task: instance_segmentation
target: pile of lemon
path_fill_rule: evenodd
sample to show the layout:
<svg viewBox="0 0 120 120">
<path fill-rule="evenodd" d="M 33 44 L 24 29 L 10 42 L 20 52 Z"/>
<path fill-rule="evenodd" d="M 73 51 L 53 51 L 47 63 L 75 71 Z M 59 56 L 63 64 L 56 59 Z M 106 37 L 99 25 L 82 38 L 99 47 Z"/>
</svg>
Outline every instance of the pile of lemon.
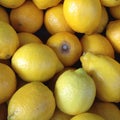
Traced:
<svg viewBox="0 0 120 120">
<path fill-rule="evenodd" d="M 120 57 L 119 59 L 120 51 L 120 0 L 47 0 L 0 0 L 0 120 L 120 120 L 120 70 Z"/>
</svg>

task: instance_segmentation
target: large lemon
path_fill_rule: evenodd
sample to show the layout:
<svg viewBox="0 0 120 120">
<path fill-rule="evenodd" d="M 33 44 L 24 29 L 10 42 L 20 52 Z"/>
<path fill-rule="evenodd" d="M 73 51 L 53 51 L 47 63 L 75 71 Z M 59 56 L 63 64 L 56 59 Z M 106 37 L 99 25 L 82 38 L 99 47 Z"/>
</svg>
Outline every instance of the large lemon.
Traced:
<svg viewBox="0 0 120 120">
<path fill-rule="evenodd" d="M 43 84 L 44 83 L 38 82 L 32 82 L 25 85 L 16 91 L 16 92 L 12 97 L 9 102 L 8 107 L 8 120 L 49 120 L 52 116 L 55 109 L 55 100 L 53 94 L 48 87 Z"/>
<path fill-rule="evenodd" d="M 74 31 L 82 33 L 90 33 L 94 32 L 100 21 L 101 15 L 101 5 L 100 0 L 64 0 L 63 7 L 63 11 L 65 18 L 67 22 Z"/>
<path fill-rule="evenodd" d="M 57 56 L 53 50 L 49 47 L 48 46 L 41 43 L 30 43 L 25 45 L 24 45 L 18 49 L 15 53 L 12 58 L 12 66 L 15 71 L 23 80 L 28 81 L 45 81 L 49 79 L 54 76 L 55 73 L 58 72 L 63 69 L 63 65 L 62 64 L 59 60 Z"/>
</svg>

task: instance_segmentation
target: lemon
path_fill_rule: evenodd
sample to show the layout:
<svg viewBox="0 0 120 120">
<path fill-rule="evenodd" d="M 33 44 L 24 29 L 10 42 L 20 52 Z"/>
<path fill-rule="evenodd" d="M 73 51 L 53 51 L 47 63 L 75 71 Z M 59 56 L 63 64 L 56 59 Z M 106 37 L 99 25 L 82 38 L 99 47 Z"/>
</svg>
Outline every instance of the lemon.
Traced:
<svg viewBox="0 0 120 120">
<path fill-rule="evenodd" d="M 34 34 L 33 33 L 25 32 L 20 32 L 18 33 L 17 34 L 19 39 L 20 45 L 21 46 L 22 46 L 29 43 L 33 42 L 42 43 L 42 40 Z"/>
<path fill-rule="evenodd" d="M 60 75 L 57 80 L 55 84 L 55 96 L 57 107 L 63 112 L 70 115 L 76 115 L 85 112 L 92 106 L 94 99 L 96 95 L 96 89 L 95 84 L 93 80 L 82 68 L 79 68 L 75 70 L 69 69 L 71 70 L 67 70 Z"/>
<path fill-rule="evenodd" d="M 3 21 L 9 23 L 9 14 L 8 14 L 6 9 L 4 7 L 0 6 L 0 21 Z"/>
<path fill-rule="evenodd" d="M 120 0 L 100 0 L 102 5 L 106 6 L 107 7 L 111 7 L 115 6 L 120 5 Z"/>
<path fill-rule="evenodd" d="M 120 20 L 113 20 L 115 21 L 110 21 L 107 26 L 106 28 L 106 32 L 105 33 L 107 38 L 108 38 L 116 52 L 119 53 L 120 53 L 120 33 L 119 35 L 120 31 Z"/>
<path fill-rule="evenodd" d="M 75 31 L 81 33 L 85 33 L 89 34 L 94 32 L 97 27 L 99 23 L 101 18 L 101 14 L 102 10 L 100 0 L 64 0 L 63 6 L 63 10 L 64 16 L 69 26 Z"/>
<path fill-rule="evenodd" d="M 55 1 L 51 0 L 32 0 L 36 6 L 40 9 L 45 9 L 58 5 L 60 2 L 61 1 L 63 0 L 53 0 Z"/>
<path fill-rule="evenodd" d="M 114 103 L 110 102 L 102 102 L 98 101 L 100 102 L 96 101 L 90 109 L 89 112 L 91 112 L 99 115 L 103 117 L 104 118 L 106 119 L 104 120 L 119 120 L 120 118 L 120 113 L 119 109 Z"/>
<path fill-rule="evenodd" d="M 1 63 L 0 64 L 0 72 L 1 70 L 0 75 L 0 104 L 5 102 L 13 95 L 16 90 L 16 86 L 17 82 L 16 80 L 16 76 L 14 72 L 8 65 Z"/>
<path fill-rule="evenodd" d="M 112 45 L 108 39 L 108 38 L 104 36 L 101 34 L 94 34 L 96 33 L 89 35 L 83 35 L 83 37 L 81 37 L 81 42 L 83 50 L 84 53 L 89 52 L 91 52 L 95 54 L 100 54 L 109 56 L 113 58 L 114 58 L 114 50 Z"/>
<path fill-rule="evenodd" d="M 11 58 L 11 57 L 19 46 L 19 40 L 16 32 L 13 27 L 9 24 L 5 22 L 1 21 L 0 22 L 0 59 L 7 59 Z"/>
<path fill-rule="evenodd" d="M 46 28 L 50 34 L 54 34 L 58 32 L 65 31 L 67 31 L 73 33 L 74 32 L 67 23 L 64 17 L 63 12 L 63 4 L 61 3 L 56 6 L 48 9 L 47 9 L 45 13 L 44 22 Z"/>
<path fill-rule="evenodd" d="M 0 5 L 1 5 L 7 8 L 16 8 L 22 5 L 25 1 L 26 0 L 9 0 L 11 1 L 5 0 L 0 0 Z"/>
<path fill-rule="evenodd" d="M 92 113 L 90 113 L 86 112 L 88 113 L 83 113 L 75 116 L 71 119 L 69 120 L 106 120 L 103 118 L 99 115 Z"/>
<path fill-rule="evenodd" d="M 12 66 L 15 71 L 23 80 L 28 81 L 44 81 L 49 80 L 52 76 L 53 78 L 54 74 L 60 71 L 64 68 L 63 64 L 61 63 L 56 54 L 51 48 L 46 45 L 39 43 L 30 43 L 21 47 L 17 50 L 13 56 L 11 62 L 12 60 Z"/>
<path fill-rule="evenodd" d="M 49 120 L 52 116 L 54 112 L 55 108 L 55 100 L 53 94 L 49 88 L 42 83 L 40 82 L 30 82 L 23 86 L 19 89 L 16 92 L 12 97 L 9 102 L 8 107 L 8 120 Z"/>
</svg>

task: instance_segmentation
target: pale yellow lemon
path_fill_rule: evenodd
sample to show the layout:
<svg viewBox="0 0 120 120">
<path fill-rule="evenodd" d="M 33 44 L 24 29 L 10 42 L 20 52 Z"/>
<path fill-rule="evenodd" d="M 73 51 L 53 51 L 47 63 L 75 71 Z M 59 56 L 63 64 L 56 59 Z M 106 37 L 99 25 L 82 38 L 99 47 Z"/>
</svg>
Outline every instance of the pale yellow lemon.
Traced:
<svg viewBox="0 0 120 120">
<path fill-rule="evenodd" d="M 51 0 L 32 0 L 36 6 L 40 9 L 45 9 L 58 5 L 60 2 L 61 1 L 63 0 L 53 0 L 55 1 Z"/>
<path fill-rule="evenodd" d="M 10 20 L 11 24 L 15 29 L 18 32 L 28 32 L 33 33 L 40 29 L 43 23 L 43 11 L 38 9 L 34 4 L 32 1 L 28 0 L 26 2 L 19 7 L 16 8 L 11 10 L 10 13 Z"/>
<path fill-rule="evenodd" d="M 110 102 L 101 102 L 103 101 L 99 102 L 101 101 L 96 101 L 90 109 L 89 112 L 91 112 L 99 115 L 103 117 L 104 118 L 106 119 L 104 120 L 119 120 L 120 118 L 120 114 L 119 109 L 114 103 Z"/>
<path fill-rule="evenodd" d="M 23 86 L 15 92 L 15 93 L 10 100 L 8 106 L 8 120 L 50 120 L 54 112 L 55 108 L 55 99 L 53 95 L 53 94 L 49 88 L 42 83 L 40 82 L 30 82 Z"/>
<path fill-rule="evenodd" d="M 120 53 L 120 20 L 113 20 L 115 21 L 110 21 L 107 26 L 106 28 L 106 32 L 105 33 L 107 37 L 111 43 L 116 52 Z"/>
<path fill-rule="evenodd" d="M 8 14 L 6 9 L 4 7 L 0 6 L 0 21 L 3 21 L 9 23 L 9 14 Z"/>
<path fill-rule="evenodd" d="M 1 63 L 0 64 L 0 72 L 1 70 L 0 75 L 0 104 L 6 102 L 14 93 L 16 89 L 17 81 L 16 80 L 16 76 L 14 72 L 8 65 Z"/>
<path fill-rule="evenodd" d="M 82 48 L 81 43 L 79 39 L 76 35 L 69 32 L 59 32 L 49 37 L 46 44 L 52 48 L 56 53 L 59 58 L 64 65 L 65 66 L 71 66 L 77 62 L 82 53 Z"/>
<path fill-rule="evenodd" d="M 56 74 L 54 73 L 56 73 L 60 71 L 64 68 L 63 64 L 61 63 L 56 54 L 51 48 L 46 45 L 39 43 L 31 43 L 24 45 L 17 50 L 13 56 L 11 62 L 12 60 L 12 66 L 15 71 L 20 77 L 21 78 L 26 81 L 46 81 L 48 80 Z"/>
<path fill-rule="evenodd" d="M 20 32 L 18 33 L 17 34 L 19 39 L 20 45 L 21 46 L 22 46 L 29 43 L 33 42 L 42 43 L 42 41 L 39 37 L 32 33 L 26 32 Z"/>
<path fill-rule="evenodd" d="M 88 112 L 80 114 L 79 114 L 70 119 L 71 120 L 107 120 L 105 119 L 99 115 L 93 113 L 89 113 Z"/>
<path fill-rule="evenodd" d="M 92 105 L 94 101 L 96 94 L 96 89 L 95 84 L 93 80 L 82 68 L 79 68 L 75 70 L 71 69 L 67 70 L 60 75 L 57 80 L 55 84 L 55 90 L 54 88 L 55 94 L 55 96 L 57 107 L 63 112 L 70 115 L 76 115 L 87 111 Z"/>
<path fill-rule="evenodd" d="M 16 8 L 22 5 L 25 1 L 26 0 L 0 0 L 0 5 L 1 5 L 7 8 Z"/>
<path fill-rule="evenodd" d="M 73 31 L 67 23 L 64 17 L 63 12 L 63 4 L 58 4 L 57 6 L 47 9 L 45 13 L 44 22 L 46 28 L 50 34 L 54 34 L 58 32 L 65 31 L 72 32 L 73 34 Z"/>
<path fill-rule="evenodd" d="M 19 40 L 16 32 L 14 28 L 9 24 L 5 22 L 1 21 L 0 22 L 0 59 L 7 59 L 11 58 L 11 57 L 19 46 Z"/>
<path fill-rule="evenodd" d="M 102 10 L 100 0 L 64 0 L 63 5 L 63 12 L 66 20 L 69 26 L 75 31 L 81 33 L 85 33 L 90 34 L 94 32 L 98 25 L 100 21 L 101 17 Z"/>
<path fill-rule="evenodd" d="M 95 54 L 100 54 L 109 56 L 113 58 L 114 58 L 114 50 L 110 42 L 106 37 L 101 34 L 95 33 L 96 34 L 87 35 L 83 35 L 82 39 L 81 37 L 81 42 L 83 50 L 83 52 L 87 53 L 85 52 L 91 52 Z"/>
</svg>

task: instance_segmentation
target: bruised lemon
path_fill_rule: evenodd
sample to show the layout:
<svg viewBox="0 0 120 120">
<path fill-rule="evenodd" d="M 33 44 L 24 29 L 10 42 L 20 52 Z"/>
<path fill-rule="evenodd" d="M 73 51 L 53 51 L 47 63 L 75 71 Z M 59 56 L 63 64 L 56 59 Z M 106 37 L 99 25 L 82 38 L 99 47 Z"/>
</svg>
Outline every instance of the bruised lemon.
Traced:
<svg viewBox="0 0 120 120">
<path fill-rule="evenodd" d="M 55 52 L 49 47 L 48 46 L 41 43 L 31 43 L 24 45 L 17 50 L 13 56 L 11 62 L 12 60 L 12 66 L 15 71 L 20 77 L 21 78 L 26 81 L 44 81 L 49 80 L 52 76 L 53 78 L 54 74 L 62 70 L 64 67 L 63 65 L 58 58 Z"/>
<path fill-rule="evenodd" d="M 69 26 L 75 31 L 81 33 L 87 33 L 89 34 L 94 32 L 97 27 L 99 23 L 101 18 L 101 14 L 102 10 L 100 0 L 64 0 L 63 7 L 63 12 L 66 20 Z"/>
<path fill-rule="evenodd" d="M 15 92 L 15 93 L 10 100 L 8 106 L 8 120 L 50 120 L 54 112 L 55 108 L 55 99 L 53 95 L 53 94 L 49 88 L 42 83 L 40 82 L 30 82 L 23 86 Z"/>
</svg>

